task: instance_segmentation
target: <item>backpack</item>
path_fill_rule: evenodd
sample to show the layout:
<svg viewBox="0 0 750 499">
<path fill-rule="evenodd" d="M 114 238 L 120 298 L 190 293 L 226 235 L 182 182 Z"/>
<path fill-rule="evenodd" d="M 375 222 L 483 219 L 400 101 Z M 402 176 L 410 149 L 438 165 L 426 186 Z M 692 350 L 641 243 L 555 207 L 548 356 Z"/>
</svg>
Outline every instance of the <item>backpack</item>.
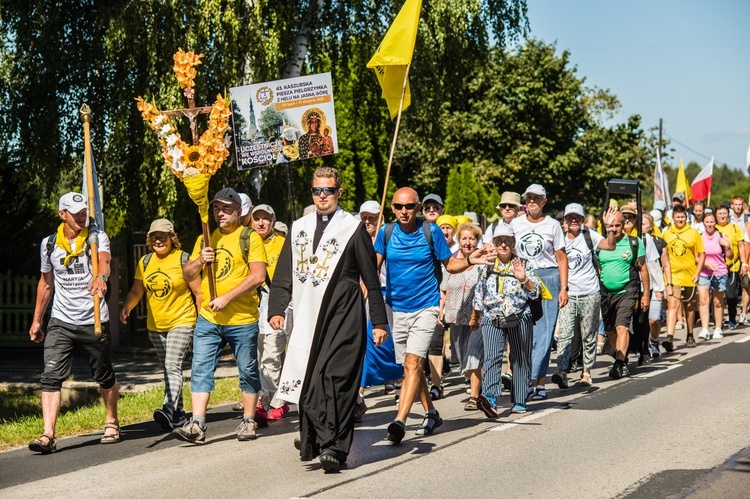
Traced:
<svg viewBox="0 0 750 499">
<path fill-rule="evenodd" d="M 582 230 L 583 236 L 587 246 L 591 252 L 592 262 L 595 268 L 597 275 L 601 275 L 601 265 L 598 258 L 596 251 L 593 245 L 593 243 L 589 229 L 584 229 L 586 230 Z"/>
<path fill-rule="evenodd" d="M 661 257 L 662 257 L 662 253 L 665 247 L 666 247 L 666 243 L 663 238 L 662 238 L 658 236 L 652 235 L 652 239 L 657 250 L 659 255 L 659 259 L 658 260 L 660 267 L 662 266 Z"/>
<path fill-rule="evenodd" d="M 145 277 L 146 270 L 151 259 L 154 253 L 151 252 L 144 256 L 142 267 L 142 271 Z M 181 266 L 183 269 L 189 258 L 189 254 L 183 251 L 181 253 Z"/>
<path fill-rule="evenodd" d="M 443 276 L 441 263 L 437 258 L 434 252 L 434 244 L 431 231 L 431 222 L 424 220 L 422 226 L 422 230 L 429 246 L 435 269 L 435 275 L 437 280 L 438 286 L 442 283 Z M 383 258 L 386 258 L 387 247 L 391 236 L 395 228 L 397 222 L 391 222 L 386 225 L 384 231 L 384 251 Z"/>
<path fill-rule="evenodd" d="M 246 265 L 248 264 L 249 252 L 249 242 L 250 234 L 255 230 L 251 227 L 243 227 L 240 236 L 240 246 L 242 258 Z M 266 270 L 265 283 L 270 290 L 271 282 L 267 271 Z M 257 289 L 259 301 L 264 290 L 261 284 Z"/>
</svg>

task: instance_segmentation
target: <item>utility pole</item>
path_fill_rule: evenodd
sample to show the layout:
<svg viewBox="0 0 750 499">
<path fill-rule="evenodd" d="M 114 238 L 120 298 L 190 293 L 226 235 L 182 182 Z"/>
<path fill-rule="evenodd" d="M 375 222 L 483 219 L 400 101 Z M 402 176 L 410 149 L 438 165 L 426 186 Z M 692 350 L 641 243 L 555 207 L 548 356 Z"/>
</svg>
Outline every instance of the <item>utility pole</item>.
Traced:
<svg viewBox="0 0 750 499">
<path fill-rule="evenodd" d="M 659 158 L 663 157 L 662 152 L 662 140 L 663 126 L 663 122 L 662 118 L 659 118 L 659 133 L 658 140 Z"/>
</svg>

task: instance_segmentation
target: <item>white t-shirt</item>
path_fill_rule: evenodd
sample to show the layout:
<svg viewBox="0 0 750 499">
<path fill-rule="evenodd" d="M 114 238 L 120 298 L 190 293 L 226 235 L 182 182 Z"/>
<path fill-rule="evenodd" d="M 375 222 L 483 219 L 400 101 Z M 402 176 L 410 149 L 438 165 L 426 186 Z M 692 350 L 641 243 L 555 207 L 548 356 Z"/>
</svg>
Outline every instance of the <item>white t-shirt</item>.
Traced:
<svg viewBox="0 0 750 499">
<path fill-rule="evenodd" d="M 534 269 L 557 268 L 558 264 L 555 255 L 555 251 L 564 250 L 565 246 L 564 236 L 559 222 L 551 217 L 547 216 L 539 222 L 531 224 L 525 216 L 516 218 L 510 223 L 515 233 L 516 253 L 523 259 L 529 261 Z"/>
<path fill-rule="evenodd" d="M 568 283 L 570 296 L 581 296 L 599 292 L 600 290 L 599 281 L 593 261 L 592 257 L 592 253 L 587 244 L 582 231 L 578 236 L 572 239 L 566 235 L 565 238 L 565 249 L 568 260 Z M 604 237 L 595 231 L 589 230 L 594 251 L 598 248 Z"/>
<path fill-rule="evenodd" d="M 93 298 L 88 291 L 88 287 L 92 280 L 92 274 L 90 258 L 86 253 L 73 258 L 68 267 L 64 267 L 62 263 L 67 253 L 55 243 L 51 256 L 47 254 L 47 243 L 49 236 L 42 240 L 40 249 L 41 259 L 41 272 L 46 273 L 52 271 L 54 280 L 54 296 L 51 317 L 75 325 L 94 325 L 94 309 Z M 103 232 L 98 233 L 98 252 L 110 253 L 110 242 L 108 236 Z M 106 300 L 100 300 L 100 321 L 105 322 L 109 321 L 109 313 Z M 75 252 L 75 239 L 70 240 L 71 249 Z"/>
<path fill-rule="evenodd" d="M 729 221 L 734 224 L 740 227 L 742 231 L 743 237 L 745 243 L 750 243 L 750 236 L 747 231 L 743 216 L 737 219 L 734 218 L 734 213 L 731 209 L 730 212 Z"/>
</svg>

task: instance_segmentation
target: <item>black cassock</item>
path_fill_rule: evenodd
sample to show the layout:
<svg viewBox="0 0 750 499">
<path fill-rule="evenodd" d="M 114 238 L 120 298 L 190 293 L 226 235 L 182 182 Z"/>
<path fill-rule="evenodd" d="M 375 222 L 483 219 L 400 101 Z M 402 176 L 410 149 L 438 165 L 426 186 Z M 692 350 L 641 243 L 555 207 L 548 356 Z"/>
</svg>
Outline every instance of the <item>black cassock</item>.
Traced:
<svg viewBox="0 0 750 499">
<path fill-rule="evenodd" d="M 328 285 L 321 304 L 299 403 L 301 458 L 307 460 L 318 456 L 323 449 L 329 448 L 335 451 L 340 462 L 344 463 L 351 447 L 354 429 L 354 410 L 359 389 L 367 339 L 365 305 L 360 285 L 360 276 L 368 292 L 370 314 L 373 324 L 387 324 L 387 318 L 376 267 L 376 257 L 371 240 L 364 226 L 361 223 L 348 242 Z M 293 236 L 286 238 L 275 272 L 269 298 L 268 317 L 285 316 L 285 310 L 292 297 L 293 268 L 291 244 Z M 321 218 L 318 214 L 315 247 L 320 239 Z M 305 317 L 295 316 L 294 321 L 304 321 Z"/>
</svg>

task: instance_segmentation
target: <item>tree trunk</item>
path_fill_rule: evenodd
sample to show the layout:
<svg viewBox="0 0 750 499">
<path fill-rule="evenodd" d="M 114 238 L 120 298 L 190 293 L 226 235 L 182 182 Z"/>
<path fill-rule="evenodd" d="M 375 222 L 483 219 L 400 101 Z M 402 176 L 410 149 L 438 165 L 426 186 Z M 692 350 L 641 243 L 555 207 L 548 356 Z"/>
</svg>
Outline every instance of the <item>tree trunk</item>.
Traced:
<svg viewBox="0 0 750 499">
<path fill-rule="evenodd" d="M 290 57 L 287 61 L 282 72 L 281 77 L 283 79 L 300 76 L 307 54 L 310 43 L 309 38 L 313 28 L 315 16 L 323 7 L 323 0 L 311 0 L 308 8 L 303 18 L 298 31 Z"/>
</svg>

